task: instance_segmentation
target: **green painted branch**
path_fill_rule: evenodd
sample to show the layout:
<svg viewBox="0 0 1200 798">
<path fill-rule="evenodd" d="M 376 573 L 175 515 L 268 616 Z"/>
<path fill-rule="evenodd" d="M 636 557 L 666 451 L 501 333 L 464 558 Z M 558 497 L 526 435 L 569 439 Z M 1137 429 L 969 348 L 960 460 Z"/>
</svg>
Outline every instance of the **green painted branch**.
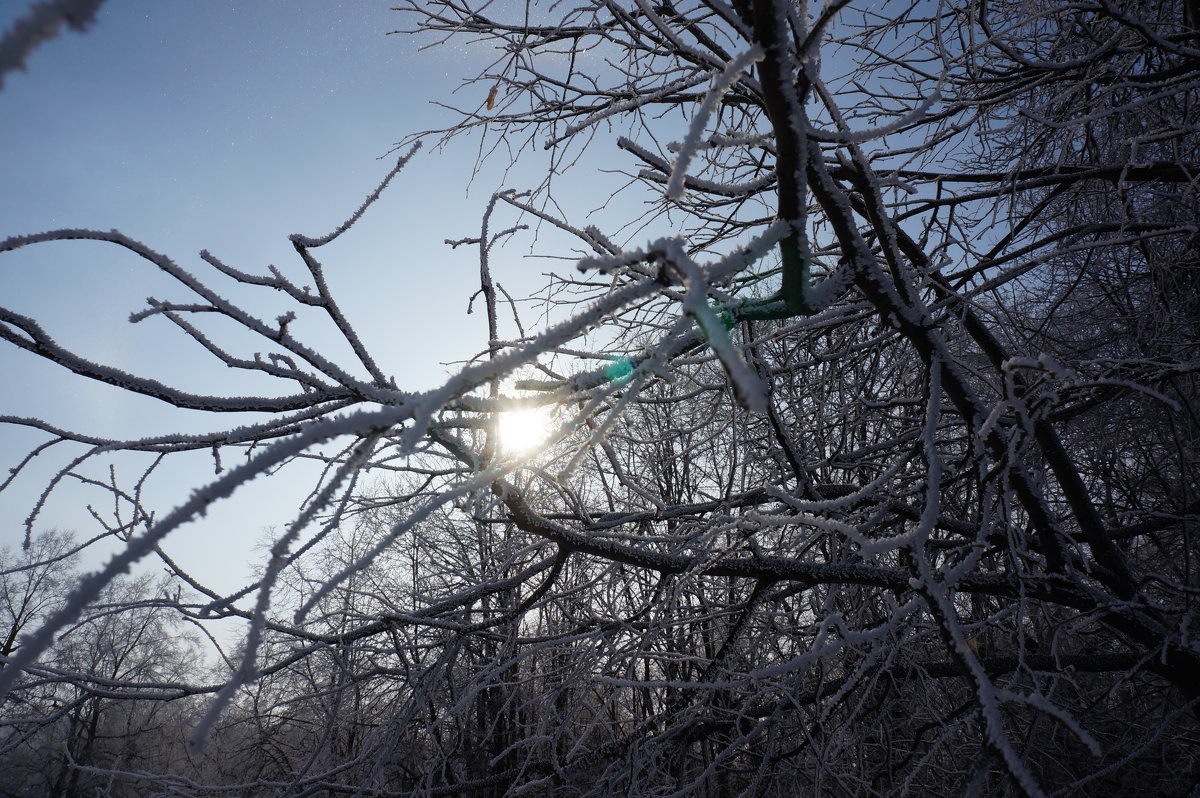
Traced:
<svg viewBox="0 0 1200 798">
<path fill-rule="evenodd" d="M 807 237 L 799 232 L 794 232 L 779 243 L 783 267 L 781 297 L 787 308 L 793 315 L 813 315 L 817 310 L 811 300 L 811 257 Z"/>
<path fill-rule="evenodd" d="M 807 125 L 803 102 L 808 86 L 803 70 L 797 70 L 794 48 L 787 34 L 788 11 L 786 5 L 775 0 L 752 0 L 754 37 L 766 53 L 759 66 L 764 106 L 772 127 L 776 144 L 776 166 L 778 201 L 777 216 L 791 226 L 791 231 L 779 244 L 783 270 L 782 287 L 778 295 L 791 315 L 812 315 L 815 311 L 811 299 L 809 246 L 803 228 L 806 213 Z"/>
</svg>

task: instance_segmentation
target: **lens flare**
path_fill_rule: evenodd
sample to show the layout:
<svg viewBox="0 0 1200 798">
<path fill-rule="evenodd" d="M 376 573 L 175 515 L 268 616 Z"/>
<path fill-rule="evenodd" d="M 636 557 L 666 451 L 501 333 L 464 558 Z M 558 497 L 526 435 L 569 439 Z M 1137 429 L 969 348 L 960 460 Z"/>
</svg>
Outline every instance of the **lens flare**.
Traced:
<svg viewBox="0 0 1200 798">
<path fill-rule="evenodd" d="M 498 420 L 498 433 L 501 450 L 510 455 L 526 455 L 543 446 L 550 437 L 552 420 L 550 411 L 546 407 L 502 412 Z"/>
</svg>

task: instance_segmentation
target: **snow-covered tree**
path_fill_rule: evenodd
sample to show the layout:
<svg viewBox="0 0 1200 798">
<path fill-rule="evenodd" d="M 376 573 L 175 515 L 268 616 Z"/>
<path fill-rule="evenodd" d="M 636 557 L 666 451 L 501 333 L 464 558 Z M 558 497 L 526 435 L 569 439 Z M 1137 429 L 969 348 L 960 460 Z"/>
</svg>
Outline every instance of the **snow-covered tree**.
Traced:
<svg viewBox="0 0 1200 798">
<path fill-rule="evenodd" d="M 139 486 L 96 481 L 122 509 L 107 526 L 124 546 L 6 653 L 0 689 L 13 690 L 68 627 L 131 565 L 157 557 L 178 583 L 165 600 L 190 619 L 243 618 L 245 641 L 227 660 L 193 733 L 194 774 L 137 774 L 200 795 L 206 781 L 238 784 L 243 793 L 680 795 L 1183 794 L 1200 780 L 1200 649 L 1196 634 L 1200 257 L 1197 205 L 1200 36 L 1180 3 L 858 2 L 600 0 L 570 6 L 409 0 L 400 7 L 408 29 L 437 43 L 491 47 L 496 55 L 455 125 L 405 139 L 397 166 L 348 220 L 324 237 L 293 236 L 299 271 L 249 272 L 204 252 L 199 273 L 123 233 L 67 229 L 0 241 L 0 252 L 74 238 L 127 248 L 176 280 L 182 293 L 133 313 L 174 324 L 225 366 L 276 380 L 276 392 L 201 394 L 87 360 L 60 346 L 36 321 L 0 307 L 0 337 L 78 374 L 213 417 L 212 431 L 113 441 L 28 418 L 3 418 L 45 435 L 13 475 L 51 445 L 74 452 L 34 507 L 54 500 L 58 481 L 120 451 L 158 458 L 211 450 L 219 473 L 171 508 L 146 507 Z M 320 252 L 363 214 L 424 143 L 475 135 L 482 151 L 546 169 L 490 197 L 477 230 L 451 245 L 477 247 L 488 337 L 474 358 L 433 391 L 412 392 L 380 368 L 326 283 Z M 256 583 L 231 596 L 203 586 L 158 545 L 255 478 L 316 460 L 324 467 L 311 495 L 269 542 Z M 501 290 L 493 254 L 539 228 L 573 236 L 572 266 L 527 301 Z M 625 177 L 592 218 L 573 215 L 570 192 L 595 190 L 597 157 Z M 271 317 L 216 290 L 219 279 L 288 299 L 293 309 Z M 297 319 L 323 315 L 341 333 L 347 360 L 303 341 Z M 219 316 L 255 340 L 242 351 L 218 345 L 205 326 Z M 541 412 L 547 440 L 517 447 L 512 418 Z"/>
</svg>

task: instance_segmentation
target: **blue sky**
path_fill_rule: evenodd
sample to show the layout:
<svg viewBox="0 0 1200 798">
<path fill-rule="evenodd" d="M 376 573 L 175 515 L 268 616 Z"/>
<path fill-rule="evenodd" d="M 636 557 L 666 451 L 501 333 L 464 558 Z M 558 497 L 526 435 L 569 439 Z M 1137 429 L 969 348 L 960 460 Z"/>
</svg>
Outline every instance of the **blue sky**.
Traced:
<svg viewBox="0 0 1200 798">
<path fill-rule="evenodd" d="M 204 248 L 243 271 L 262 272 L 270 262 L 292 271 L 297 259 L 286 237 L 292 233 L 321 236 L 342 223 L 387 172 L 396 156 L 382 157 L 406 134 L 451 123 L 455 117 L 429 100 L 477 102 L 451 93 L 460 78 L 480 74 L 487 56 L 445 47 L 418 53 L 416 36 L 384 34 L 407 23 L 384 2 L 109 0 L 88 33 L 67 32 L 34 52 L 27 72 L 8 75 L 0 97 L 0 238 L 61 227 L 117 228 L 200 275 L 208 271 L 196 254 Z M 322 251 L 335 291 L 364 338 L 403 388 L 432 388 L 448 370 L 440 363 L 469 357 L 484 347 L 483 318 L 464 314 L 479 273 L 472 249 L 451 251 L 442 240 L 474 235 L 490 193 L 503 185 L 524 188 L 503 163 L 489 164 L 471 180 L 477 142 L 464 139 L 441 151 L 422 152 L 353 232 Z M 0 304 L 41 320 L 51 335 L 88 357 L 204 392 L 233 394 L 272 390 L 270 384 L 234 380 L 161 318 L 131 326 L 126 319 L 150 297 L 181 299 L 187 295 L 147 264 L 109 244 L 62 242 L 0 255 Z M 212 421 L 80 380 L 5 343 L 0 348 L 0 413 L 33 416 L 90 433 L 120 436 L 212 427 Z M 169 538 L 167 548 L 223 589 L 241 582 L 246 549 L 268 524 L 282 524 L 310 484 L 253 485 L 246 495 L 211 513 L 202 525 Z M 48 476 L 66 461 L 52 452 L 0 498 L 0 546 L 19 542 L 22 520 Z M 68 487 L 38 525 L 70 528 L 87 537 L 97 528 L 82 505 L 106 500 L 100 492 Z M 151 492 L 162 512 L 213 469 L 201 456 L 156 477 Z M 499 278 L 516 293 L 536 284 L 545 263 L 512 257 Z M 8 468 L 40 436 L 0 429 L 0 451 Z M 0 30 L 27 9 L 23 0 L 0 3 Z M 278 299 L 228 290 L 266 315 Z"/>
</svg>

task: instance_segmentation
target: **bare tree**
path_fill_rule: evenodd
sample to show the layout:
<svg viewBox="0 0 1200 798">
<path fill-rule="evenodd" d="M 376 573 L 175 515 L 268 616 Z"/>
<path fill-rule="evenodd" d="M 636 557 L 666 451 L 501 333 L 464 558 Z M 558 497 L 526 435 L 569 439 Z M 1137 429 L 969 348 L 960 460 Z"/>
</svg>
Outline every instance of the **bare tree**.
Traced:
<svg viewBox="0 0 1200 798">
<path fill-rule="evenodd" d="M 19 635 L 36 625 L 55 609 L 65 593 L 77 550 L 70 536 L 57 530 L 40 533 L 19 555 L 6 548 L 0 552 L 0 628 L 4 631 L 0 641 L 0 656 L 7 658 L 17 649 Z"/>
<path fill-rule="evenodd" d="M 179 767 L 192 709 L 184 700 L 200 673 L 190 660 L 196 652 L 195 643 L 179 631 L 176 612 L 168 602 L 149 599 L 154 593 L 149 578 L 114 580 L 59 638 L 39 664 L 22 676 L 0 706 L 0 761 L 4 761 L 6 795 L 83 796 L 113 782 L 114 772 L 128 769 L 168 771 Z M 20 556 L 6 556 L 0 585 L 11 630 L 5 639 L 13 640 L 22 627 L 45 617 L 61 604 L 77 574 L 72 564 L 78 549 L 70 536 L 55 531 L 38 535 Z"/>
<path fill-rule="evenodd" d="M 323 238 L 291 237 L 304 275 L 248 272 L 201 253 L 210 275 L 286 296 L 295 309 L 269 320 L 125 233 L 70 230 L 7 239 L 0 252 L 70 238 L 124 246 L 175 279 L 187 297 L 154 301 L 132 319 L 171 322 L 227 367 L 278 379 L 277 393 L 201 395 L 89 361 L 59 346 L 36 321 L 0 308 L 0 335 L 21 349 L 125 390 L 214 415 L 214 431 L 118 441 L 13 418 L 71 455 L 34 508 L 33 519 L 61 480 L 119 452 L 153 459 L 211 449 L 220 474 L 165 513 L 143 505 L 140 488 L 92 478 L 122 508 L 106 526 L 127 545 L 7 654 L 0 690 L 10 690 L 120 572 L 157 556 L 180 589 L 166 599 L 189 619 L 244 618 L 246 638 L 213 687 L 177 691 L 213 695 L 193 731 L 194 779 L 145 772 L 136 778 L 200 795 L 205 780 L 235 783 L 246 793 L 682 795 L 1185 794 L 1199 781 L 1200 655 L 1195 636 L 1197 488 L 1197 115 L 1200 39 L 1177 3 L 872 3 L 697 0 L 512 8 L 447 0 L 403 4 L 410 31 L 442 43 L 468 39 L 497 53 L 456 125 L 402 141 L 399 164 L 347 222 Z M 380 369 L 330 291 L 316 251 L 348 230 L 425 141 L 477 135 L 484 153 L 549 154 L 545 177 L 492 195 L 479 230 L 452 245 L 477 247 L 488 338 L 475 358 L 433 392 L 411 393 Z M 160 542 L 255 477 L 314 459 L 324 466 L 319 484 L 272 541 L 257 581 L 233 596 L 209 589 L 161 550 Z M 490 256 L 530 228 L 559 229 L 578 241 L 573 274 L 553 274 L 537 303 L 506 296 Z M 593 219 L 573 218 L 563 184 L 606 147 L 626 178 Z M 302 314 L 331 321 L 354 359 L 337 363 L 293 333 Z M 526 451 L 505 442 L 505 418 L 542 407 L 552 431 L 546 444 Z M 219 315 L 257 341 L 243 352 L 220 347 L 204 330 Z M 231 739 L 249 747 L 236 765 L 219 753 Z"/>
</svg>

